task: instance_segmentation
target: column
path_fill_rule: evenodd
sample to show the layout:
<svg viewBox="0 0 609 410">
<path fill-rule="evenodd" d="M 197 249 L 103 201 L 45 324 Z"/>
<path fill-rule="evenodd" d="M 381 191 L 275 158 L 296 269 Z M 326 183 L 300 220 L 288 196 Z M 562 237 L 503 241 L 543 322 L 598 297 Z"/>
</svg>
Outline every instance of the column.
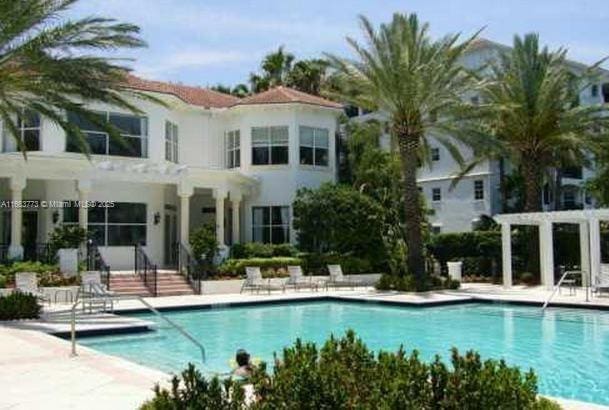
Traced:
<svg viewBox="0 0 609 410">
<path fill-rule="evenodd" d="M 89 194 L 91 190 L 91 180 L 78 180 L 77 183 L 78 198 L 79 204 L 78 213 L 79 227 L 87 232 L 88 226 L 88 209 L 87 202 L 89 199 Z M 86 255 L 87 249 L 86 241 L 80 245 L 80 249 L 81 255 Z"/>
<path fill-rule="evenodd" d="M 11 200 L 13 203 L 11 210 L 11 237 L 8 251 L 10 259 L 23 259 L 22 233 L 22 212 L 21 203 L 23 199 L 22 192 L 26 185 L 26 179 L 23 177 L 12 177 L 10 180 Z"/>
<path fill-rule="evenodd" d="M 589 235 L 590 263 L 592 286 L 596 283 L 597 276 L 600 271 L 601 267 L 601 259 L 600 236 L 600 221 L 596 218 L 591 218 L 589 221 Z"/>
<path fill-rule="evenodd" d="M 225 247 L 224 220 L 224 202 L 227 196 L 227 190 L 218 188 L 213 190 L 213 196 L 216 201 L 215 210 L 216 208 L 216 235 L 219 247 L 224 248 Z"/>
<path fill-rule="evenodd" d="M 580 266 L 582 273 L 582 286 L 587 286 L 590 278 L 590 248 L 589 237 L 588 222 L 580 222 L 579 226 L 580 242 Z"/>
<path fill-rule="evenodd" d="M 233 244 L 237 244 L 240 243 L 240 206 L 242 198 L 240 195 L 234 195 L 231 192 L 232 216 L 232 232 Z"/>
<path fill-rule="evenodd" d="M 539 227 L 540 254 L 541 270 L 541 283 L 547 289 L 552 289 L 554 286 L 554 268 L 553 245 L 553 241 L 552 222 L 548 220 L 544 220 Z"/>
<path fill-rule="evenodd" d="M 508 223 L 501 223 L 502 243 L 502 253 L 503 275 L 503 283 L 504 287 L 508 288 L 512 286 L 512 261 L 511 238 L 511 225 Z"/>
<path fill-rule="evenodd" d="M 187 247 L 188 247 L 189 243 L 190 223 L 189 217 L 190 209 L 190 197 L 192 196 L 194 191 L 193 187 L 186 184 L 181 183 L 178 187 L 178 195 L 180 198 L 180 243 Z"/>
</svg>

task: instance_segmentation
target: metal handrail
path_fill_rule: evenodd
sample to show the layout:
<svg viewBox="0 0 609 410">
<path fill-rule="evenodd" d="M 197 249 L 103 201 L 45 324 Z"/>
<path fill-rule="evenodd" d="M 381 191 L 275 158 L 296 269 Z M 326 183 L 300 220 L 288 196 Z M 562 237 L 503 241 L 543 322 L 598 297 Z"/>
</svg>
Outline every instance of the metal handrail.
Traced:
<svg viewBox="0 0 609 410">
<path fill-rule="evenodd" d="M 98 270 L 102 275 L 102 280 L 105 285 L 107 290 L 110 290 L 110 267 L 105 261 L 97 245 L 90 240 L 87 244 L 87 250 L 86 265 L 88 271 L 93 271 Z"/>
<path fill-rule="evenodd" d="M 197 346 L 201 353 L 202 363 L 205 363 L 206 359 L 206 354 L 204 346 L 182 327 L 164 315 L 157 309 L 140 296 L 119 297 L 115 296 L 105 295 L 103 299 L 112 301 L 112 302 L 124 300 L 137 300 L 153 313 L 179 332 L 183 336 Z M 78 293 L 76 299 L 71 308 L 71 326 L 70 330 L 71 340 L 71 356 L 77 356 L 76 343 L 76 309 L 83 300 L 79 298 L 79 294 Z M 101 294 L 106 293 L 99 286 L 91 285 L 91 287 Z"/>
<path fill-rule="evenodd" d="M 183 243 L 179 242 L 177 246 L 178 271 L 185 277 L 196 294 L 201 294 L 201 284 L 200 279 L 196 273 L 196 272 L 201 270 L 200 264 L 194 259 L 189 250 Z"/>
<path fill-rule="evenodd" d="M 560 287 L 565 279 L 568 275 L 581 275 L 583 279 L 583 271 L 577 271 L 573 270 L 571 271 L 565 271 L 562 275 L 550 296 L 547 298 L 542 307 L 542 310 L 545 310 L 552 299 L 560 288 Z"/>
<path fill-rule="evenodd" d="M 140 245 L 135 245 L 134 262 L 134 270 L 136 275 L 140 276 L 146 286 L 152 295 L 156 297 L 158 293 L 158 279 L 157 266 L 156 264 L 152 264 L 148 256 Z"/>
</svg>

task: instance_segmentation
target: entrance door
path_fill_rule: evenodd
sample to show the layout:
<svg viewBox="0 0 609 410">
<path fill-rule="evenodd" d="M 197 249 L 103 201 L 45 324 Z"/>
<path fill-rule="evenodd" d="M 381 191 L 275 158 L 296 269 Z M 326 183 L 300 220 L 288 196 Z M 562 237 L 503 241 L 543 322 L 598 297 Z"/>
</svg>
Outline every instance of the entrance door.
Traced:
<svg viewBox="0 0 609 410">
<path fill-rule="evenodd" d="M 177 245 L 178 241 L 177 236 L 177 215 L 175 211 L 169 210 L 165 210 L 164 221 L 164 264 L 168 267 L 177 267 Z"/>
<path fill-rule="evenodd" d="M 38 226 L 38 211 L 28 211 L 24 210 L 22 216 L 23 219 L 22 224 L 22 243 L 24 251 L 24 260 L 37 260 L 37 248 Z"/>
</svg>

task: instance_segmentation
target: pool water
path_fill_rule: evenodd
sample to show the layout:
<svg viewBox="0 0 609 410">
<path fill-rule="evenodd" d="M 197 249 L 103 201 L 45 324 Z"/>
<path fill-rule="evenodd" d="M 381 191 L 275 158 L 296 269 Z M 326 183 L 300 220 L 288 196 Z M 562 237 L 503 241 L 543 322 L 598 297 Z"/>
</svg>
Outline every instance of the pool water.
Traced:
<svg viewBox="0 0 609 410">
<path fill-rule="evenodd" d="M 510 364 L 526 369 L 533 367 L 538 374 L 540 394 L 605 404 L 609 404 L 609 314 L 601 311 L 551 308 L 542 313 L 541 308 L 500 304 L 466 304 L 424 308 L 391 306 L 372 304 L 324 301 L 316 302 L 166 312 L 167 316 L 184 327 L 205 346 L 207 357 L 205 370 L 223 372 L 228 371 L 236 350 L 243 347 L 256 358 L 272 362 L 273 352 L 279 352 L 297 338 L 321 343 L 332 333 L 340 335 L 351 327 L 372 349 L 396 350 L 402 343 L 407 350 L 418 349 L 426 360 L 431 360 L 437 352 L 447 361 L 453 345 L 460 350 L 475 349 L 485 358 L 503 358 Z M 95 349 L 169 372 L 180 372 L 188 362 L 201 363 L 200 352 L 193 344 L 152 314 L 133 315 L 159 324 L 158 331 L 139 334 L 81 338 L 79 342 Z"/>
</svg>

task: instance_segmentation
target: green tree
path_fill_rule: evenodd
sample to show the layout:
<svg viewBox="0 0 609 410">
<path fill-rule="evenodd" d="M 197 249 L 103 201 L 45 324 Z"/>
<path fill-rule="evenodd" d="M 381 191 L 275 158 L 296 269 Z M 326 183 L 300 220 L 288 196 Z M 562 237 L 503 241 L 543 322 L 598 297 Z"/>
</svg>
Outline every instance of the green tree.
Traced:
<svg viewBox="0 0 609 410">
<path fill-rule="evenodd" d="M 309 60 L 301 60 L 296 62 L 291 69 L 287 78 L 287 85 L 298 90 L 315 95 L 319 95 L 325 82 L 328 65 L 327 61 L 320 59 L 311 59 Z"/>
<path fill-rule="evenodd" d="M 579 106 L 578 95 L 580 90 L 590 85 L 590 69 L 580 75 L 574 75 L 566 60 L 566 50 L 560 49 L 553 51 L 540 46 L 538 34 L 528 34 L 523 37 L 515 36 L 512 50 L 501 52 L 498 61 L 489 65 L 490 76 L 487 85 L 482 90 L 480 112 L 485 140 L 471 141 L 477 148 L 477 157 L 470 165 L 487 158 L 506 158 L 521 174 L 524 181 L 524 212 L 541 211 L 541 195 L 545 172 L 549 167 L 586 164 L 588 155 L 597 145 L 599 134 L 596 130 L 603 125 L 609 125 L 609 107 L 605 105 Z"/>
<path fill-rule="evenodd" d="M 279 85 L 285 85 L 295 57 L 290 53 L 284 51 L 284 47 L 280 46 L 278 50 L 265 56 L 261 64 L 262 74 L 251 73 L 250 78 L 251 90 L 255 93 L 260 92 Z"/>
<path fill-rule="evenodd" d="M 455 129 L 466 111 L 462 96 L 476 86 L 476 78 L 462 66 L 459 61 L 475 36 L 459 44 L 460 35 L 451 35 L 435 41 L 430 38 L 427 24 L 420 24 L 416 15 L 395 14 L 390 24 L 382 24 L 377 32 L 365 17 L 360 17 L 366 42 L 364 46 L 349 37 L 348 42 L 356 54 L 355 60 L 328 55 L 330 65 L 335 69 L 340 91 L 329 94 L 339 99 L 370 110 L 380 110 L 388 115 L 390 133 L 396 142 L 400 156 L 408 250 L 408 271 L 415 276 L 418 289 L 423 289 L 426 275 L 423 248 L 423 232 L 424 214 L 416 181 L 417 167 L 429 160 L 429 140 L 431 133 L 438 142 L 446 147 L 460 164 L 464 161 L 447 132 Z M 460 132 L 454 135 L 460 139 Z"/>
<path fill-rule="evenodd" d="M 246 84 L 238 84 L 232 88 L 229 86 L 222 84 L 217 84 L 210 87 L 210 89 L 219 92 L 226 94 L 235 96 L 241 98 L 245 97 L 245 96 L 249 95 L 249 90 Z"/>
<path fill-rule="evenodd" d="M 370 197 L 346 185 L 335 185 L 327 183 L 314 190 L 306 188 L 299 190 L 293 203 L 294 215 L 293 225 L 298 232 L 299 245 L 303 250 L 311 252 L 335 252 L 343 254 L 351 254 L 369 260 L 373 265 L 381 263 L 387 260 L 383 242 L 383 229 L 384 211 L 381 205 Z"/>
<path fill-rule="evenodd" d="M 18 147 L 25 155 L 25 145 L 21 139 L 19 131 L 19 122 L 26 121 L 30 112 L 37 112 L 63 128 L 70 138 L 74 138 L 86 154 L 91 153 L 84 134 L 75 126 L 65 119 L 64 111 L 76 113 L 103 128 L 114 138 L 120 139 L 120 132 L 87 109 L 81 102 L 101 102 L 133 112 L 140 111 L 126 99 L 128 94 L 144 98 L 142 94 L 126 89 L 124 81 L 128 69 L 120 64 L 124 60 L 91 55 L 92 51 L 111 51 L 119 49 L 143 47 L 145 43 L 138 37 L 139 30 L 137 26 L 102 17 L 89 17 L 73 21 L 61 16 L 78 0 L 18 0 L 20 1 L 0 1 L 0 118 L 3 122 L 5 130 L 15 139 Z"/>
</svg>

